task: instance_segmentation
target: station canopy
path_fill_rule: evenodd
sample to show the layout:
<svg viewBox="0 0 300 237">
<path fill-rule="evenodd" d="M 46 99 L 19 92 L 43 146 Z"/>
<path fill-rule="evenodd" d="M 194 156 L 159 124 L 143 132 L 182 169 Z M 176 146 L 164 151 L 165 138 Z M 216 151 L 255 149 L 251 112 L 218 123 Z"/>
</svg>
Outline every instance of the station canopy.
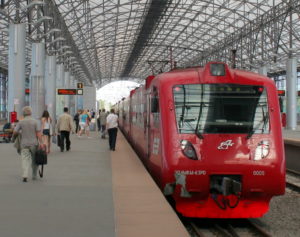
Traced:
<svg viewBox="0 0 300 237">
<path fill-rule="evenodd" d="M 168 71 L 172 68 L 202 65 L 209 61 L 222 61 L 243 69 L 255 71 L 262 66 L 267 65 L 270 73 L 285 71 L 287 58 L 297 56 L 300 49 L 300 0 L 240 0 L 236 1 L 224 0 L 68 0 L 20 0 L 2 0 L 0 12 L 0 67 L 8 68 L 8 27 L 10 23 L 26 23 L 27 58 L 26 62 L 27 74 L 30 74 L 31 42 L 45 42 L 48 54 L 57 56 L 57 62 L 62 63 L 74 73 L 79 81 L 99 87 L 116 80 L 135 80 L 141 83 L 148 75 Z"/>
</svg>

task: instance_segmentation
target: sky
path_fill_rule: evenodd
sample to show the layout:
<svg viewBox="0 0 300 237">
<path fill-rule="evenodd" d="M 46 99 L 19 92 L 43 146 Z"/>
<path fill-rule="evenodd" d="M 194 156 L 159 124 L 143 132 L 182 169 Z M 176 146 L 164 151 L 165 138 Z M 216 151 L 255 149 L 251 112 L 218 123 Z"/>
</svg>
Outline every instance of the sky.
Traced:
<svg viewBox="0 0 300 237">
<path fill-rule="evenodd" d="M 108 103 L 110 103 L 114 104 L 121 100 L 124 96 L 125 97 L 129 96 L 130 91 L 135 88 L 139 86 L 139 84 L 135 82 L 129 81 L 117 81 L 106 85 L 98 90 L 97 91 L 97 97 L 96 95 L 97 100 L 104 100 Z"/>
</svg>

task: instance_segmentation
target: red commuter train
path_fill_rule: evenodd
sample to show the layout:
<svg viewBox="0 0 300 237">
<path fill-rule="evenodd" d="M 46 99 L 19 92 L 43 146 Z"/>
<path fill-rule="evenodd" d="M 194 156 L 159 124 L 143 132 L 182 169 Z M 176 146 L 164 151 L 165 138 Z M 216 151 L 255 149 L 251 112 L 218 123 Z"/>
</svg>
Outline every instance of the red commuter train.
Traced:
<svg viewBox="0 0 300 237">
<path fill-rule="evenodd" d="M 138 154 L 154 179 L 164 194 L 172 196 L 175 201 L 177 211 L 187 217 L 220 218 L 253 218 L 260 217 L 268 211 L 270 199 L 274 196 L 285 194 L 285 160 L 282 136 L 279 105 L 276 87 L 272 80 L 259 74 L 229 68 L 226 64 L 218 62 L 211 62 L 202 67 L 175 70 L 155 76 L 149 76 L 144 86 L 131 91 L 129 98 L 124 99 L 116 105 L 119 113 L 119 126 Z"/>
</svg>

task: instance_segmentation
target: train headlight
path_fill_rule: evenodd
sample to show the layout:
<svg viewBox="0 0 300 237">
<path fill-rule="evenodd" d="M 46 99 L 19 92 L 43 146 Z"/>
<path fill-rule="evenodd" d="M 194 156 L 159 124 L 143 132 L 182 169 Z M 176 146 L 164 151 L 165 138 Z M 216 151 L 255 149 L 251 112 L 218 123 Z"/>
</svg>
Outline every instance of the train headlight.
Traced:
<svg viewBox="0 0 300 237">
<path fill-rule="evenodd" d="M 255 151 L 254 160 L 260 160 L 266 157 L 269 153 L 270 148 L 269 143 L 270 142 L 265 140 L 260 142 L 259 142 L 257 146 Z"/>
<path fill-rule="evenodd" d="M 190 159 L 195 160 L 199 159 L 197 157 L 197 156 L 196 152 L 193 146 L 189 141 L 185 140 L 181 140 L 181 149 L 184 155 Z"/>
<path fill-rule="evenodd" d="M 210 72 L 212 76 L 225 76 L 225 65 L 223 64 L 217 63 L 219 64 L 211 64 L 210 67 Z"/>
</svg>

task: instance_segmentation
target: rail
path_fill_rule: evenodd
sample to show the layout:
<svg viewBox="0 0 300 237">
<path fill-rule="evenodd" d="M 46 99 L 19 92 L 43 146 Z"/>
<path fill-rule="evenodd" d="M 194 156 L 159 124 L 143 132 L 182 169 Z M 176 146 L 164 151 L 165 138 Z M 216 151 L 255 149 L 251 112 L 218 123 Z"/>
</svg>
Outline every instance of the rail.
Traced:
<svg viewBox="0 0 300 237">
<path fill-rule="evenodd" d="M 260 221 L 248 219 L 219 219 L 221 220 L 211 219 L 213 220 L 202 219 L 202 220 L 192 221 L 186 223 L 190 226 L 189 228 L 193 234 L 191 236 L 203 237 L 210 236 L 234 237 L 252 236 L 269 237 L 273 236 L 264 228 L 264 224 Z M 204 220 L 205 224 L 201 223 Z M 260 224 L 255 222 L 261 222 Z"/>
<path fill-rule="evenodd" d="M 299 193 L 300 193 L 300 173 L 297 171 L 290 169 L 286 169 L 287 173 L 286 182 L 286 186 L 290 189 Z"/>
</svg>

